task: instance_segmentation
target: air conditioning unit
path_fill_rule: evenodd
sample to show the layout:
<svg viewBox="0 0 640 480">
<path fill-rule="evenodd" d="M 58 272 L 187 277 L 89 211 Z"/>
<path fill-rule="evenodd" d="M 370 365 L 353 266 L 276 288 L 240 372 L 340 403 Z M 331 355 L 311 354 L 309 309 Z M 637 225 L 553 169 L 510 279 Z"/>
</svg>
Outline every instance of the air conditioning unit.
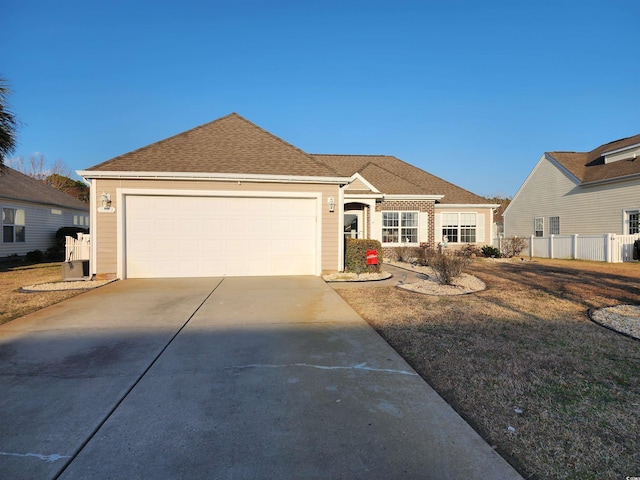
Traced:
<svg viewBox="0 0 640 480">
<path fill-rule="evenodd" d="M 73 280 L 90 280 L 89 265 L 89 260 L 75 260 L 62 263 L 62 276 L 64 281 Z"/>
</svg>

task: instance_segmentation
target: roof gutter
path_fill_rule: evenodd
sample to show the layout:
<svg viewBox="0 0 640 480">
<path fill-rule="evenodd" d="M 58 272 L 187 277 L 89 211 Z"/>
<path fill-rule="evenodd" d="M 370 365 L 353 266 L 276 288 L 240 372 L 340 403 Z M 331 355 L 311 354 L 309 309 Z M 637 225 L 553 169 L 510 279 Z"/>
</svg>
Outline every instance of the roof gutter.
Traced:
<svg viewBox="0 0 640 480">
<path fill-rule="evenodd" d="M 397 194 L 384 194 L 383 198 L 388 201 L 415 200 L 431 200 L 436 201 L 442 199 L 445 195 L 419 195 Z"/>
<path fill-rule="evenodd" d="M 143 179 L 176 180 L 219 181 L 243 181 L 265 183 L 319 183 L 344 185 L 352 180 L 348 177 L 301 176 L 284 175 L 243 174 L 225 173 L 181 172 L 152 172 L 118 171 L 79 170 L 75 172 L 86 180 L 89 179 Z"/>
<path fill-rule="evenodd" d="M 612 183 L 622 182 L 631 180 L 640 179 L 640 173 L 631 174 L 607 179 L 604 179 L 581 183 L 580 186 L 587 187 L 595 186 Z"/>
</svg>

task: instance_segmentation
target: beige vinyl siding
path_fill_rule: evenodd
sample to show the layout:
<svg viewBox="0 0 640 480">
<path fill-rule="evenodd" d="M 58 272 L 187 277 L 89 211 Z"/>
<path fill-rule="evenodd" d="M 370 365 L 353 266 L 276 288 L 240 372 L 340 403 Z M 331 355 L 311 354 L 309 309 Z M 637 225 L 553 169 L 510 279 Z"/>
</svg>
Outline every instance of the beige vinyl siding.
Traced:
<svg viewBox="0 0 640 480">
<path fill-rule="evenodd" d="M 370 187 L 369 187 L 363 182 L 358 178 L 355 178 L 347 187 L 346 185 L 345 192 L 348 193 L 350 189 L 351 190 L 358 191 L 370 191 Z"/>
<path fill-rule="evenodd" d="M 2 237 L 0 229 L 0 258 L 15 254 L 22 255 L 34 250 L 40 250 L 44 252 L 54 244 L 56 231 L 62 227 L 74 227 L 73 219 L 74 215 L 89 216 L 89 211 L 75 210 L 53 205 L 36 204 L 22 201 L 0 198 L 0 208 L 24 209 L 25 213 L 25 242 L 2 242 Z M 52 209 L 61 212 L 60 214 L 51 214 Z M 89 228 L 86 224 L 82 228 Z M 0 224 L 2 218 L 0 214 Z"/>
<path fill-rule="evenodd" d="M 102 193 L 110 193 L 112 201 L 112 208 L 119 209 L 117 193 L 119 188 L 136 189 L 199 190 L 246 192 L 260 191 L 269 192 L 318 192 L 322 194 L 321 206 L 322 216 L 321 244 L 322 259 L 321 268 L 323 272 L 335 272 L 338 268 L 338 243 L 339 217 L 338 208 L 333 212 L 328 211 L 327 200 L 332 195 L 337 202 L 339 198 L 339 189 L 338 185 L 244 182 L 193 181 L 185 180 L 119 180 L 97 179 L 95 190 L 92 194 L 98 207 Z M 116 274 L 117 270 L 117 237 L 118 233 L 116 213 L 96 213 L 96 273 L 100 275 Z M 259 249 L 260 239 L 256 239 L 256 245 Z"/>
<path fill-rule="evenodd" d="M 560 235 L 585 234 L 602 234 L 606 233 L 623 234 L 623 209 L 640 208 L 640 180 L 604 184 L 589 186 L 580 186 L 577 180 L 558 166 L 555 162 L 543 156 L 516 195 L 507 210 L 504 218 L 505 236 L 534 236 L 534 217 L 544 217 L 544 236 L 549 235 L 549 217 L 560 217 Z"/>
</svg>

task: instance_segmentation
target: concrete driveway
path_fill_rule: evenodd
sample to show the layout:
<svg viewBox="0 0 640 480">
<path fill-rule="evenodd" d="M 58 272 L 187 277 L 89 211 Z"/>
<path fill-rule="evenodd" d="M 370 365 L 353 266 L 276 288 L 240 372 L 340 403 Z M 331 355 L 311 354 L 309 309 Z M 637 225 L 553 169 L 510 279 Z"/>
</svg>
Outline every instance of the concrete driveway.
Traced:
<svg viewBox="0 0 640 480">
<path fill-rule="evenodd" d="M 475 433 L 331 288 L 317 277 L 278 277 L 270 278 L 225 278 L 119 281 L 0 326 L 0 479 L 182 479 L 326 478 L 515 479 L 522 478 Z"/>
</svg>

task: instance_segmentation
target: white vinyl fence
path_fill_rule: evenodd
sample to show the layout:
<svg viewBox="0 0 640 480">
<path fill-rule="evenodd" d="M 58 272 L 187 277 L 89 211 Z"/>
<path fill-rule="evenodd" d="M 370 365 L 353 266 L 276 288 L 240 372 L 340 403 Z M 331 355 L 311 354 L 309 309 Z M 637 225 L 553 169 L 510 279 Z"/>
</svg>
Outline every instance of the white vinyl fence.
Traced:
<svg viewBox="0 0 640 480">
<path fill-rule="evenodd" d="M 90 235 L 79 233 L 78 235 L 78 239 L 68 236 L 65 237 L 65 261 L 84 260 L 90 260 Z"/>
<path fill-rule="evenodd" d="M 640 239 L 640 234 L 628 235 L 605 234 L 601 235 L 576 235 L 567 236 L 555 235 L 544 237 L 530 236 L 529 241 L 529 256 L 534 257 L 564 259 L 575 259 L 599 261 L 614 263 L 633 261 L 633 250 L 634 242 Z"/>
</svg>

